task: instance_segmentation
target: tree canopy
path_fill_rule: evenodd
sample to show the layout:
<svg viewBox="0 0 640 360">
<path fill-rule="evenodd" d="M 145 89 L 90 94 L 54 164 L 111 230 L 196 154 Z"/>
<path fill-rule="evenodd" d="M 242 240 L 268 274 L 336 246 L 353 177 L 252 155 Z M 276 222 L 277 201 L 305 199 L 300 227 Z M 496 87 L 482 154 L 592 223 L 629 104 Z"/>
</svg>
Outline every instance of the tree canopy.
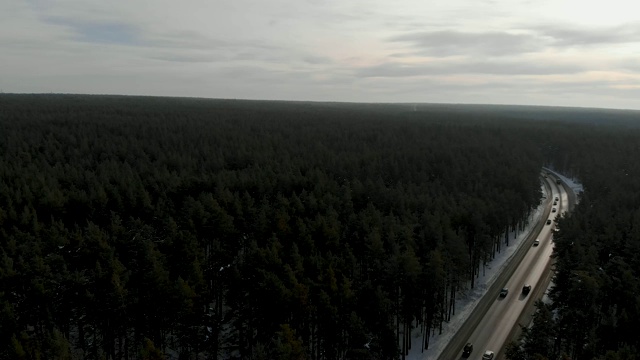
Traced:
<svg viewBox="0 0 640 360">
<path fill-rule="evenodd" d="M 600 173 L 622 165 L 629 175 L 615 174 L 612 178 L 637 178 L 637 165 L 632 161 L 634 133 L 615 133 L 596 127 L 583 129 L 584 139 L 554 122 L 517 118 L 506 112 L 477 108 L 457 112 L 448 107 L 358 104 L 279 102 L 107 96 L 1 94 L 0 105 L 0 358 L 29 359 L 195 359 L 199 357 L 226 359 L 385 359 L 403 357 L 412 345 L 410 334 L 420 328 L 425 348 L 429 337 L 451 316 L 457 292 L 473 284 L 482 267 L 506 246 L 504 233 L 521 227 L 541 200 L 540 168 L 550 164 L 584 178 L 587 189 L 612 192 L 619 210 L 638 204 L 638 183 L 627 182 L 628 197 Z M 604 220 L 611 209 L 601 197 L 587 191 L 573 217 L 561 220 L 558 248 L 559 271 L 556 283 L 567 285 L 554 293 L 559 308 L 572 308 L 571 291 L 584 288 L 589 295 L 579 297 L 585 312 L 562 315 L 563 324 L 609 324 L 627 346 L 637 346 L 627 332 L 638 320 L 637 280 L 638 258 L 627 257 L 638 244 L 633 212 L 621 214 L 612 224 Z M 618 350 L 610 340 L 598 343 L 590 351 Z M 584 345 L 572 331 L 561 344 Z M 570 240 L 581 246 L 580 252 L 562 253 Z M 615 154 L 619 157 L 606 168 L 597 168 Z M 603 328 L 588 333 L 595 338 L 610 330 Z M 606 138 L 617 143 L 603 151 Z M 607 277 L 590 272 L 601 266 Z"/>
</svg>

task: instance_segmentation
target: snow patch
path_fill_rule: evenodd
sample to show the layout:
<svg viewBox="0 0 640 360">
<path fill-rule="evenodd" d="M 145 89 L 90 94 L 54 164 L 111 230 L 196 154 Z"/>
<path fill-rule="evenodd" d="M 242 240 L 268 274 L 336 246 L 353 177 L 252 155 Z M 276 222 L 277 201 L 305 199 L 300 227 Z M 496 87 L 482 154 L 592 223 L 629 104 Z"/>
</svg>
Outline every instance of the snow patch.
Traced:
<svg viewBox="0 0 640 360">
<path fill-rule="evenodd" d="M 577 179 L 573 178 L 569 178 L 551 169 L 545 168 L 544 169 L 544 170 L 551 173 L 555 176 L 559 178 L 570 187 L 577 196 L 579 193 L 584 191 L 583 186 Z"/>
</svg>

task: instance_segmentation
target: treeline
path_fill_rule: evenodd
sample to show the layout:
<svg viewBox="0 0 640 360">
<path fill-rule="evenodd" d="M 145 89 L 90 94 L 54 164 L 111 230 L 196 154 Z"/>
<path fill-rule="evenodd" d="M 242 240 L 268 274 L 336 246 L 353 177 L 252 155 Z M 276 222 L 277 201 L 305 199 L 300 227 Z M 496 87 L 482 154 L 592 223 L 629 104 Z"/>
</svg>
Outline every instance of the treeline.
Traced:
<svg viewBox="0 0 640 360">
<path fill-rule="evenodd" d="M 631 360 L 639 358 L 640 340 L 640 238 L 640 164 L 637 160 L 640 156 L 640 116 L 637 116 L 635 127 L 623 126 L 573 126 L 569 128 L 558 128 L 546 138 L 550 165 L 581 180 L 584 190 L 574 211 L 559 220 L 554 240 L 555 275 L 553 279 L 554 285 L 550 293 L 551 304 L 538 304 L 533 326 L 524 332 L 522 341 L 509 347 L 508 354 L 510 359 L 580 359 Z"/>
<path fill-rule="evenodd" d="M 436 107 L 414 108 L 397 106 L 62 95 L 0 95 L 0 359 L 197 359 L 395 359 L 408 353 L 412 328 L 422 329 L 423 346 L 452 314 L 455 297 L 505 245 L 505 233 L 522 227 L 541 198 L 540 172 L 545 149 L 530 135 L 546 125 L 484 113 L 456 113 Z M 607 309 L 634 314 L 629 307 L 634 288 L 620 287 L 619 303 L 610 303 Z M 611 224 L 603 228 L 613 236 L 619 230 Z M 637 165 L 630 158 L 629 179 Z M 622 142 L 612 149 L 629 151 Z M 560 227 L 574 228 L 567 220 Z"/>
</svg>

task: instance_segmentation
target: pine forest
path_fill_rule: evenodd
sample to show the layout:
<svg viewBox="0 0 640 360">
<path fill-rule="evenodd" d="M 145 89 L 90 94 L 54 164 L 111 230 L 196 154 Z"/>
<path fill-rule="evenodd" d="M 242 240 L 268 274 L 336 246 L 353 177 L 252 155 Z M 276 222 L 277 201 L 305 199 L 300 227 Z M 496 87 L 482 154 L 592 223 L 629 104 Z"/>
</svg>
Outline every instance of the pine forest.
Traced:
<svg viewBox="0 0 640 360">
<path fill-rule="evenodd" d="M 0 94 L 0 359 L 288 359 L 292 360 L 403 359 L 412 346 L 410 333 L 421 332 L 423 350 L 454 313 L 456 296 L 469 288 L 494 257 L 509 246 L 507 233 L 522 230 L 541 201 L 541 171 L 544 166 L 581 180 L 585 188 L 574 211 L 559 220 L 554 253 L 555 269 L 552 305 L 538 304 L 534 325 L 509 347 L 509 359 L 638 359 L 640 313 L 640 112 L 587 109 L 421 104 L 366 104 L 229 100 L 119 96 Z"/>
</svg>

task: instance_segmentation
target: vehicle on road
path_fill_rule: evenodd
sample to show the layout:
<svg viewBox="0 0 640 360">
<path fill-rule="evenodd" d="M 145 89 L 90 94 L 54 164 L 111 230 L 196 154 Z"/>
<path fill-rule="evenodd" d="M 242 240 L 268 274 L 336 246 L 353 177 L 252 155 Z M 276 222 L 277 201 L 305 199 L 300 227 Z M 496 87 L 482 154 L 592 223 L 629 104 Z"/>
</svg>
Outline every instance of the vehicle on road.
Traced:
<svg viewBox="0 0 640 360">
<path fill-rule="evenodd" d="M 500 292 L 500 297 L 504 297 L 503 298 L 507 296 L 508 292 L 508 288 L 504 287 L 506 288 L 502 288 L 502 290 Z"/>
<path fill-rule="evenodd" d="M 555 208 L 556 207 L 552 208 L 552 212 L 554 213 L 558 210 Z"/>
<path fill-rule="evenodd" d="M 533 244 L 534 246 L 538 246 L 540 242 L 539 239 L 536 239 Z"/>
<path fill-rule="evenodd" d="M 482 357 L 483 360 L 492 360 L 494 357 L 494 352 L 489 350 L 486 350 Z"/>
<path fill-rule="evenodd" d="M 557 195 L 555 198 L 555 201 L 559 201 L 559 197 Z"/>
<path fill-rule="evenodd" d="M 557 201 L 554 201 L 553 205 L 555 205 L 553 206 L 557 205 Z"/>
<path fill-rule="evenodd" d="M 469 357 L 471 353 L 473 350 L 473 344 L 469 342 L 465 345 L 465 346 L 463 350 L 463 354 L 462 354 L 465 358 Z"/>
<path fill-rule="evenodd" d="M 523 286 L 522 293 L 526 296 L 530 292 L 532 287 L 530 286 L 532 285 L 526 284 Z"/>
<path fill-rule="evenodd" d="M 551 219 L 548 219 L 546 223 L 548 225 L 552 224 L 551 223 Z"/>
</svg>

